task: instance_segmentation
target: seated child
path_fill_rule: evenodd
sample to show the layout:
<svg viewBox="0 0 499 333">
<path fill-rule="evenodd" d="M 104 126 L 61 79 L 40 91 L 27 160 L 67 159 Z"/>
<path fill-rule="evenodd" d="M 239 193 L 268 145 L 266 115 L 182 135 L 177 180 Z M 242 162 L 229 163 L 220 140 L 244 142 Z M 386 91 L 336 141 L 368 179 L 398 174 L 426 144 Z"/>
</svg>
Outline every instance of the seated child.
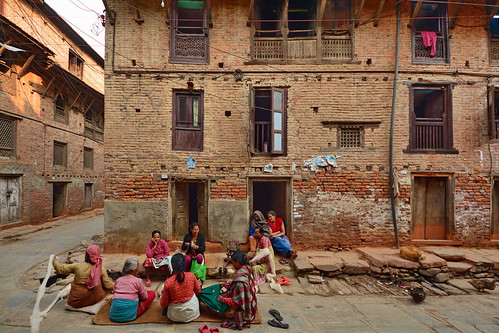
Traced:
<svg viewBox="0 0 499 333">
<path fill-rule="evenodd" d="M 152 237 L 151 241 L 147 244 L 146 253 L 146 258 L 144 262 L 144 266 L 146 275 L 146 286 L 149 287 L 151 286 L 150 275 L 151 268 L 155 268 L 155 263 L 159 263 L 165 258 L 169 256 L 169 247 L 165 240 L 161 239 L 161 232 L 158 230 L 154 230 L 152 233 Z M 164 266 L 165 268 L 168 266 Z"/>
<path fill-rule="evenodd" d="M 123 276 L 117 279 L 114 289 L 114 294 L 109 314 L 110 319 L 115 322 L 127 322 L 132 321 L 144 313 L 156 297 L 156 292 L 154 291 L 146 290 L 142 280 L 137 277 L 139 270 L 139 261 L 135 258 L 128 258 L 126 261 L 122 270 Z"/>
</svg>

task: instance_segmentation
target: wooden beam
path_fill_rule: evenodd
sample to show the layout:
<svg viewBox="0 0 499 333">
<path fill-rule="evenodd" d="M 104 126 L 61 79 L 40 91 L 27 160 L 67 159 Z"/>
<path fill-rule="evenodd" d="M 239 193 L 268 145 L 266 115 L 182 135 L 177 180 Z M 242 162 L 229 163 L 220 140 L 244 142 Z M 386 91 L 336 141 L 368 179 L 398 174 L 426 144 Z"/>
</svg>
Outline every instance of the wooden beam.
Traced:
<svg viewBox="0 0 499 333">
<path fill-rule="evenodd" d="M 408 27 L 411 28 L 412 28 L 413 22 L 414 20 L 417 16 L 420 10 L 422 3 L 422 1 L 418 1 L 415 8 L 410 20 L 409 24 L 408 22 Z"/>
<path fill-rule="evenodd" d="M 212 0 L 207 0 L 207 17 L 209 29 L 213 27 L 212 14 Z"/>
<path fill-rule="evenodd" d="M 499 8 L 497 7 L 499 4 L 499 0 L 496 0 L 495 5 L 487 18 L 486 25 L 488 30 L 490 25 L 490 24 L 497 12 Z"/>
<path fill-rule="evenodd" d="M 6 45 L 9 45 L 12 41 L 12 39 L 10 39 L 4 43 L 2 44 Z M 0 48 L 0 55 L 2 55 L 2 54 L 5 49 L 5 47 L 3 46 L 1 47 Z"/>
<path fill-rule="evenodd" d="M 250 5 L 248 11 L 248 18 L 247 25 L 248 27 L 252 25 L 252 21 L 254 17 L 254 0 L 251 0 L 250 3 Z"/>
<path fill-rule="evenodd" d="M 69 109 L 71 110 L 78 100 L 82 93 L 82 91 L 80 90 L 77 96 L 74 100 Z"/>
<path fill-rule="evenodd" d="M 283 21 L 282 28 L 288 28 L 288 16 L 289 0 L 285 0 L 283 16 Z"/>
<path fill-rule="evenodd" d="M 44 98 L 46 95 L 53 82 L 55 81 L 54 77 L 52 77 L 51 81 L 50 81 L 41 97 Z"/>
<path fill-rule="evenodd" d="M 360 19 L 365 2 L 365 0 L 361 0 L 359 6 L 359 7 L 355 16 L 355 27 L 357 27 L 359 25 L 360 21 Z"/>
<path fill-rule="evenodd" d="M 462 6 L 466 1 L 467 0 L 462 0 L 462 2 L 458 4 L 456 8 L 455 9 L 453 14 L 449 25 L 449 29 L 453 29 L 455 27 L 455 23 L 456 21 Z"/>
<path fill-rule="evenodd" d="M 318 26 L 323 26 L 323 22 L 322 22 L 325 10 L 325 8 L 327 0 L 321 0 L 319 11 L 318 18 L 317 23 L 318 21 Z"/>
<path fill-rule="evenodd" d="M 28 67 L 33 60 L 35 56 L 35 54 L 30 55 L 28 58 L 17 74 L 18 74 L 18 78 L 23 77 Z"/>
<path fill-rule="evenodd" d="M 375 17 L 373 26 L 376 27 L 377 27 L 379 23 L 379 19 L 385 2 L 385 0 L 380 0 L 377 11 Z"/>
</svg>

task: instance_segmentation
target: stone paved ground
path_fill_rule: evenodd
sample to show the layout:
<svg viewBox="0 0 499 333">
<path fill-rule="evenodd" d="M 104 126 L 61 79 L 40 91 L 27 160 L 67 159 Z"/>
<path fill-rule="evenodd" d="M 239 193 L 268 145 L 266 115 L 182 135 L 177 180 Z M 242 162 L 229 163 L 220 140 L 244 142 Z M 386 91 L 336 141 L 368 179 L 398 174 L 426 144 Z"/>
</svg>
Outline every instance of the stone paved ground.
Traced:
<svg viewBox="0 0 499 333">
<path fill-rule="evenodd" d="M 267 309 L 279 308 L 286 322 L 290 324 L 289 332 L 474 332 L 499 332 L 499 290 L 479 292 L 470 286 L 466 279 L 451 279 L 444 283 L 433 283 L 425 281 L 405 281 L 405 285 L 422 282 L 429 294 L 423 304 L 415 304 L 404 289 L 393 283 L 394 273 L 401 274 L 400 267 L 392 267 L 378 276 L 372 275 L 373 264 L 358 252 L 344 251 L 338 253 L 304 252 L 299 255 L 303 267 L 308 266 L 306 274 L 296 274 L 294 266 L 289 262 L 279 266 L 279 275 L 287 276 L 293 285 L 283 287 L 284 294 L 278 294 L 265 285 L 259 290 L 258 301 L 264 324 L 252 326 L 251 332 L 279 332 L 265 322 L 271 318 Z M 15 236 L 3 238 L 5 231 L 0 233 L 0 295 L 0 332 L 29 332 L 29 319 L 36 296 L 36 290 L 39 284 L 34 278 L 43 273 L 49 253 L 55 253 L 64 258 L 67 254 L 74 259 L 81 259 L 83 246 L 92 241 L 101 242 L 100 236 L 92 237 L 102 233 L 102 216 L 88 213 L 79 220 L 75 218 L 56 221 L 51 226 L 25 232 L 10 232 Z M 151 324 L 114 327 L 92 325 L 90 315 L 65 311 L 63 304 L 59 302 L 42 323 L 42 332 L 92 332 L 96 331 L 123 332 L 197 332 L 198 323 L 167 325 Z M 483 250 L 462 249 L 463 256 L 473 258 L 465 261 L 448 261 L 454 263 L 468 263 L 473 267 L 483 261 L 489 267 L 496 264 L 497 250 L 486 250 L 488 260 L 483 259 Z M 104 263 L 108 268 L 119 269 L 128 254 L 105 256 Z M 215 268 L 220 262 L 220 253 L 207 257 L 208 266 Z M 324 274 L 322 284 L 311 284 L 306 275 Z M 50 302 L 57 288 L 53 287 L 51 293 L 42 300 L 42 309 Z M 152 288 L 160 291 L 162 276 L 157 278 Z M 444 254 L 441 250 L 440 256 L 460 256 L 459 251 Z M 211 279 L 206 284 L 216 283 L 221 280 Z M 367 272 L 366 264 L 361 261 L 366 262 L 371 275 L 361 274 Z M 376 251 L 370 251 L 374 257 Z M 384 275 L 391 278 L 379 278 Z"/>
</svg>

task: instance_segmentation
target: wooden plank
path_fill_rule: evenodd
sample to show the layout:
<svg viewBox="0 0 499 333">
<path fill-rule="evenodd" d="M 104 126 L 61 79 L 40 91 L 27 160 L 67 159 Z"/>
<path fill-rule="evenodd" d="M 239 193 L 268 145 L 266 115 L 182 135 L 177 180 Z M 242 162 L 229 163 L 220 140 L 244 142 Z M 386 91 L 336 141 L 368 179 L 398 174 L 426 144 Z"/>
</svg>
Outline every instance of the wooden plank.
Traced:
<svg viewBox="0 0 499 333">
<path fill-rule="evenodd" d="M 413 24 L 414 19 L 416 18 L 420 10 L 422 3 L 422 1 L 418 1 L 415 8 L 410 20 L 409 24 L 408 22 L 408 27 L 411 28 Z"/>
<path fill-rule="evenodd" d="M 326 4 L 327 0 L 321 0 L 319 12 L 318 19 L 318 25 L 322 27 L 322 22 L 324 14 Z"/>
<path fill-rule="evenodd" d="M 456 21 L 463 4 L 467 1 L 466 0 L 462 0 L 462 2 L 458 4 L 456 8 L 455 9 L 450 22 L 449 29 L 453 29 L 455 27 L 455 23 Z"/>
<path fill-rule="evenodd" d="M 248 18 L 247 25 L 248 27 L 253 25 L 254 26 L 253 22 L 250 22 L 253 20 L 254 14 L 254 0 L 251 0 L 250 3 L 250 5 L 248 11 Z"/>
<path fill-rule="evenodd" d="M 5 51 L 6 48 L 3 46 L 1 47 L 0 48 L 0 55 L 2 55 L 3 51 Z M 2 44 L 6 45 L 9 45 L 12 41 L 12 39 L 10 39 L 4 43 Z"/>
<path fill-rule="evenodd" d="M 373 26 L 376 27 L 377 27 L 379 23 L 379 19 L 385 2 L 385 0 L 380 0 L 377 11 L 375 15 L 374 23 Z"/>
<path fill-rule="evenodd" d="M 446 184 L 447 178 L 441 177 L 432 177 L 427 179 L 426 196 L 426 200 L 425 204 L 426 208 L 425 239 L 440 240 L 446 240 L 446 214 Z"/>
<path fill-rule="evenodd" d="M 486 25 L 488 29 L 489 27 L 491 22 L 496 14 L 498 10 L 499 0 L 496 0 L 495 4 L 491 12 L 487 18 Z"/>
<path fill-rule="evenodd" d="M 357 27 L 359 25 L 360 19 L 365 2 L 365 0 L 361 0 L 359 6 L 358 10 L 355 16 L 355 27 Z"/>
<path fill-rule="evenodd" d="M 31 63 L 33 60 L 35 56 L 35 54 L 30 55 L 22 67 L 19 71 L 18 73 L 18 77 L 20 77 L 24 76 L 25 72 L 26 72 L 28 67 Z"/>
<path fill-rule="evenodd" d="M 426 177 L 414 177 L 413 182 L 413 188 L 411 209 L 412 211 L 412 239 L 424 239 L 424 235 L 425 217 L 426 214 L 425 209 L 425 205 L 426 181 Z"/>
</svg>

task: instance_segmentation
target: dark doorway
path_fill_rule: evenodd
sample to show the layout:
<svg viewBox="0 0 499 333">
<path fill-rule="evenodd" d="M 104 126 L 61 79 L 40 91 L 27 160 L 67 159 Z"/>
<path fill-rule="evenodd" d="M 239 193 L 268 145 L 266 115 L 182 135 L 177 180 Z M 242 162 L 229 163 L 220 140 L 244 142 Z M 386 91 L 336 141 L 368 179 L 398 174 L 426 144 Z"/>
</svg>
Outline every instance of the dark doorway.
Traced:
<svg viewBox="0 0 499 333">
<path fill-rule="evenodd" d="M 66 190 L 67 186 L 66 183 L 53 183 L 53 217 L 61 216 L 66 214 L 67 212 L 66 199 Z"/>
<path fill-rule="evenodd" d="M 499 240 L 499 178 L 495 178 L 497 179 L 494 179 L 492 195 L 492 213 L 491 230 L 491 239 L 495 240 Z"/>
<path fill-rule="evenodd" d="M 209 235 L 207 213 L 207 205 L 208 197 L 207 182 L 197 181 L 191 181 L 187 182 L 175 181 L 173 188 L 173 199 L 174 203 L 173 208 L 173 223 L 174 233 L 177 239 L 182 239 L 187 232 L 190 224 L 197 222 L 200 227 L 200 232 L 204 235 L 206 240 L 209 240 Z"/>
<path fill-rule="evenodd" d="M 290 238 L 292 228 L 291 223 L 290 208 L 290 195 L 288 189 L 288 181 L 284 180 L 280 181 L 268 181 L 259 179 L 252 181 L 251 185 L 252 197 L 252 205 L 251 213 L 256 210 L 260 210 L 265 216 L 268 211 L 273 210 L 276 212 L 277 216 L 282 218 L 285 221 L 286 233 Z"/>
<path fill-rule="evenodd" d="M 93 184 L 91 183 L 85 183 L 84 186 L 84 208 L 92 208 L 93 200 Z"/>
<path fill-rule="evenodd" d="M 412 215 L 413 229 L 413 239 L 436 240 L 443 240 L 450 239 L 451 233 L 450 231 L 451 227 L 449 210 L 450 211 L 449 181 L 448 177 L 423 177 L 414 177 L 413 184 Z"/>
</svg>

